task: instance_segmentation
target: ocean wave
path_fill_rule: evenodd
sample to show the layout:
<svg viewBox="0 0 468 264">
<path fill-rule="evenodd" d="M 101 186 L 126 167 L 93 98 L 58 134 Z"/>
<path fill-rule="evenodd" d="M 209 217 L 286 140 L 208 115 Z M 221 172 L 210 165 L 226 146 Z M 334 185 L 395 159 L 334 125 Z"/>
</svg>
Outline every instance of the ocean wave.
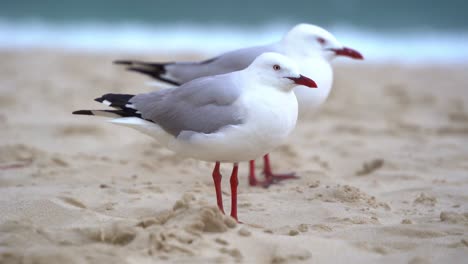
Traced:
<svg viewBox="0 0 468 264">
<path fill-rule="evenodd" d="M 221 52 L 242 47 L 267 43 L 278 40 L 289 29 L 289 25 L 277 23 L 265 26 L 251 27 L 192 25 L 186 24 L 154 25 L 130 23 L 108 24 L 97 23 L 61 24 L 52 24 L 35 21 L 25 22 L 18 22 L 0 21 L 0 48 L 55 48 L 104 52 L 160 52 L 173 53 L 182 51 L 187 52 L 197 52 L 208 55 L 215 55 Z M 343 44 L 361 51 L 366 56 L 366 61 L 421 62 L 468 62 L 468 32 L 447 32 L 421 31 L 399 32 L 373 32 L 342 25 L 338 26 L 327 27 Z"/>
</svg>

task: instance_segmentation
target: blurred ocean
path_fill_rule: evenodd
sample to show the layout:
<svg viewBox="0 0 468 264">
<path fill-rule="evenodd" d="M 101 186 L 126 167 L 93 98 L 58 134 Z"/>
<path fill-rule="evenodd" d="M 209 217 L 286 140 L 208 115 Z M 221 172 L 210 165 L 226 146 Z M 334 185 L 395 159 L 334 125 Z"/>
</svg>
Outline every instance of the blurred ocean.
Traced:
<svg viewBox="0 0 468 264">
<path fill-rule="evenodd" d="M 119 0 L 109 1 L 85 0 L 79 1 L 61 0 L 51 0 L 33 1 L 18 0 L 14 1 L 1 1 L 0 6 L 0 48 L 27 48 L 36 47 L 74 49 L 104 52 L 167 52 L 190 51 L 213 55 L 231 49 L 276 41 L 290 28 L 297 23 L 304 22 L 320 25 L 332 32 L 341 42 L 362 52 L 369 61 L 435 62 L 468 62 L 468 20 L 465 12 L 468 8 L 468 1 L 454 0 L 438 1 L 406 0 L 383 1 L 371 0 L 339 0 L 317 1 L 308 0 L 230 1 L 203 0 L 197 1 L 161 1 L 151 0 L 129 1 Z"/>
</svg>

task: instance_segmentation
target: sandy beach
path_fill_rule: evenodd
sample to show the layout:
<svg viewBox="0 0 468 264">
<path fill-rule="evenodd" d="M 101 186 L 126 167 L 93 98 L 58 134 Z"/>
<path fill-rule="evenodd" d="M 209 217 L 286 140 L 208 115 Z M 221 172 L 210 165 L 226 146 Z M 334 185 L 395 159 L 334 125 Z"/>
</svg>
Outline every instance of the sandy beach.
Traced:
<svg viewBox="0 0 468 264">
<path fill-rule="evenodd" d="M 301 179 L 280 183 L 267 189 L 247 186 L 247 163 L 240 165 L 239 210 L 241 225 L 217 211 L 211 174 L 212 164 L 181 158 L 161 147 L 152 139 L 131 129 L 112 125 L 101 118 L 70 115 L 73 110 L 103 108 L 92 99 L 109 92 L 138 93 L 156 89 L 145 85 L 149 78 L 127 72 L 111 63 L 115 59 L 177 60 L 201 58 L 194 54 L 165 55 L 151 54 L 105 54 L 43 50 L 0 50 L 0 263 L 328 263 L 465 263 L 468 255 L 468 65 L 428 64 L 415 65 L 354 63 L 336 64 L 334 88 L 331 97 L 318 114 L 301 122 L 287 144 L 271 154 L 276 172 L 295 171 Z M 222 167 L 225 205 L 230 205 L 229 178 L 231 166 L 225 163 Z"/>
</svg>

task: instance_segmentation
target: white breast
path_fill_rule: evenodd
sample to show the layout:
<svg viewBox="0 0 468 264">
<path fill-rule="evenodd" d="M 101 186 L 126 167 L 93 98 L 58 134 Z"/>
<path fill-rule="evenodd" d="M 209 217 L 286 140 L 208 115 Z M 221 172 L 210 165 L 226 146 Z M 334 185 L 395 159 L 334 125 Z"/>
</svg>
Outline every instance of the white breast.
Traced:
<svg viewBox="0 0 468 264">
<path fill-rule="evenodd" d="M 252 140 L 259 146 L 266 149 L 273 149 L 283 142 L 296 125 L 298 113 L 298 105 L 296 97 L 294 93 L 286 93 L 277 91 L 277 92 L 268 94 L 259 92 L 254 95 L 244 98 L 245 102 L 251 107 L 247 121 L 246 126 L 249 130 L 253 132 L 251 136 Z"/>
<path fill-rule="evenodd" d="M 332 68 L 329 62 L 319 56 L 318 58 L 312 58 L 308 59 L 300 58 L 294 58 L 296 63 L 299 65 L 302 75 L 309 77 L 317 83 L 318 88 L 311 88 L 303 86 L 299 86 L 294 89 L 299 105 L 299 116 L 302 118 L 314 113 L 326 100 L 328 97 L 332 88 L 333 78 L 333 73 Z"/>
</svg>

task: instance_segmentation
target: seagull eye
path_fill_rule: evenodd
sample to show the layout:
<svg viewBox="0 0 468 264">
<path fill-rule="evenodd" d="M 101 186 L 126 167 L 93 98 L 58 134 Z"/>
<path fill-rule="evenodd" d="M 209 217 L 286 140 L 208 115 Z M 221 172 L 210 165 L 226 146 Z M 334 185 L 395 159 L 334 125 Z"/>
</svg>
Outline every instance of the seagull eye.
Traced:
<svg viewBox="0 0 468 264">
<path fill-rule="evenodd" d="M 273 67 L 273 69 L 276 71 L 278 71 L 282 68 L 278 65 L 276 63 Z"/>
<path fill-rule="evenodd" d="M 324 38 L 320 37 L 317 38 L 317 42 L 318 42 L 322 45 L 324 45 L 326 41 Z"/>
</svg>

